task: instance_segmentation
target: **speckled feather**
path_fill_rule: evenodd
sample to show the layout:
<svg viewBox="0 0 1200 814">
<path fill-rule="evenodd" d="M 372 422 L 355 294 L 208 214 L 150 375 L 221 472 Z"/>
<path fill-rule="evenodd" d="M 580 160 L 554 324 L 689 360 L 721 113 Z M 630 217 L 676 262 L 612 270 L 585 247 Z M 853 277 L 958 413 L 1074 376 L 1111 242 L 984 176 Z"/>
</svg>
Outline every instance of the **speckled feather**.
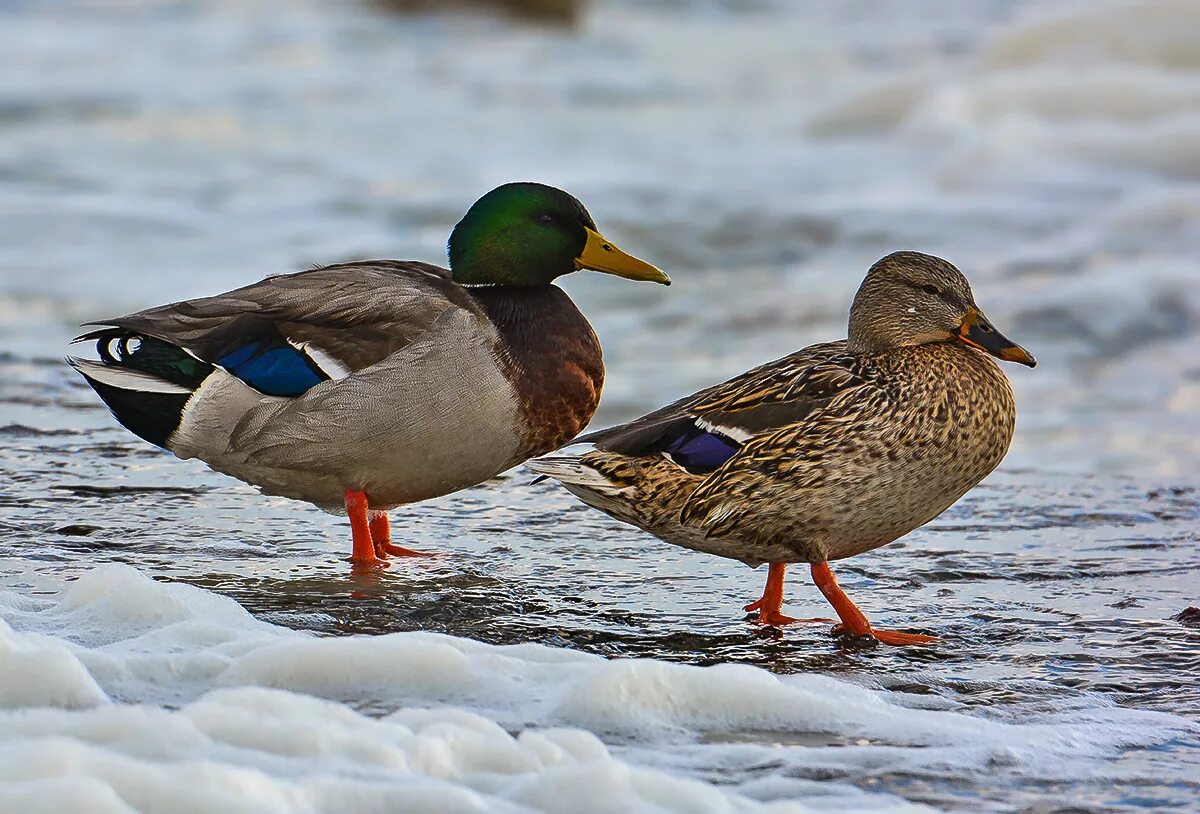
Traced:
<svg viewBox="0 0 1200 814">
<path fill-rule="evenodd" d="M 764 562 L 821 562 L 852 556 L 892 541 L 936 517 L 992 471 L 1005 456 L 1015 427 L 1015 403 L 1007 378 L 988 354 L 948 338 L 927 340 L 924 326 L 916 325 L 917 342 L 866 353 L 847 340 L 814 345 L 709 388 L 627 424 L 582 437 L 597 449 L 581 456 L 555 456 L 530 463 L 532 469 L 548 474 L 589 504 L 675 544 L 756 564 Z M 673 458 L 662 442 L 683 427 L 699 427 L 737 442 L 735 452 L 711 472 L 690 471 Z M 969 287 L 952 265 L 914 254 L 927 277 L 955 285 L 953 308 L 973 307 Z M 878 305 L 858 311 L 857 327 L 879 332 Z M 881 260 L 876 273 L 903 276 L 886 265 L 891 259 L 910 260 L 908 252 Z"/>
</svg>

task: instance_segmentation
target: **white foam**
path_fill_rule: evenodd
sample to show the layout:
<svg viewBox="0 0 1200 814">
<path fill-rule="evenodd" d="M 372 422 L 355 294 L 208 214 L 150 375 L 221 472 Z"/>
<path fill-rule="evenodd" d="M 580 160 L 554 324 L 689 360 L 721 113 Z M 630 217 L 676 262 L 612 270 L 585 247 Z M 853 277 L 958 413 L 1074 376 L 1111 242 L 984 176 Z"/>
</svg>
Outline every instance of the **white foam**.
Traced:
<svg viewBox="0 0 1200 814">
<path fill-rule="evenodd" d="M 970 187 L 987 178 L 1029 177 L 1035 166 L 1052 162 L 1058 171 L 1077 162 L 1103 168 L 1106 174 L 1117 168 L 1172 177 L 1200 175 L 1200 151 L 1196 148 L 1200 116 L 1200 87 L 1193 72 L 1199 67 L 1194 32 L 1200 20 L 1196 4 L 1187 0 L 1162 0 L 1152 3 L 1108 2 L 1024 15 L 983 43 L 978 56 L 953 70 L 936 72 L 922 65 L 907 72 L 859 80 L 809 119 L 809 132 L 825 138 L 864 133 L 892 133 L 919 143 L 944 141 L 943 185 Z"/>
<path fill-rule="evenodd" d="M 84 667 L 62 643 L 32 635 L 16 634 L 7 623 L 0 619 L 0 708 L 11 709 L 32 706 L 51 706 L 72 709 L 90 707 L 106 703 L 108 698 Z"/>
<path fill-rule="evenodd" d="M 1196 4 L 1190 0 L 1121 0 L 1115 2 L 1074 5 L 1022 21 L 999 34 L 986 50 L 985 59 L 989 65 L 1006 68 L 1059 63 L 1133 63 L 1173 69 L 1200 69 L 1200 53 L 1195 46 Z"/>
<path fill-rule="evenodd" d="M 1191 725 L 1172 716 L 1098 707 L 1040 722 L 1006 723 L 946 709 L 917 709 L 898 696 L 815 675 L 779 676 L 745 665 L 695 667 L 648 660 L 617 660 L 536 645 L 495 646 L 430 632 L 324 638 L 259 622 L 230 599 L 190 586 L 155 582 L 133 568 L 113 565 L 88 572 L 53 601 L 1 594 L 0 663 L 0 810 L 261 812 L 288 811 L 755 811 L 767 799 L 775 811 L 802 811 L 810 788 L 781 774 L 771 782 L 752 772 L 743 790 L 696 780 L 715 765 L 732 770 L 769 761 L 785 767 L 896 768 L 986 772 L 999 761 L 1033 773 L 1087 771 L 1090 761 L 1131 744 L 1159 743 Z M 840 809 L 905 809 L 903 801 L 828 782 L 821 787 Z M 826 733 L 860 743 L 841 747 L 779 745 L 803 733 Z M 362 715 L 353 708 L 395 710 L 379 719 Z"/>
</svg>

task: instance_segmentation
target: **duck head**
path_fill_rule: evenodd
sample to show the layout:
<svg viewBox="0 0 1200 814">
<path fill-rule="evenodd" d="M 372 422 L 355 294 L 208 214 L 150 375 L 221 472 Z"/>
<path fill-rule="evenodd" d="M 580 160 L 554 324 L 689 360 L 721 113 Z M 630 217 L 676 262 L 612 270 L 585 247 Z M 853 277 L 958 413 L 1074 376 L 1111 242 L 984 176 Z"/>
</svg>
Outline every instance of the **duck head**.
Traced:
<svg viewBox="0 0 1200 814">
<path fill-rule="evenodd" d="M 881 353 L 898 348 L 938 342 L 958 342 L 1002 359 L 1033 367 L 1037 364 L 1033 356 L 997 331 L 975 303 L 968 281 L 955 266 L 940 258 L 916 252 L 901 251 L 888 255 L 874 264 L 857 292 L 850 313 L 848 345 L 852 351 L 864 353 Z"/>
<path fill-rule="evenodd" d="M 598 231 L 592 218 L 581 202 L 562 190 L 538 183 L 507 183 L 491 191 L 475 202 L 454 229 L 448 244 L 449 260 L 453 279 L 461 284 L 493 284 L 517 286 L 545 286 L 558 277 L 578 270 L 589 269 L 632 279 L 670 284 L 670 278 L 656 267 L 622 251 Z"/>
</svg>

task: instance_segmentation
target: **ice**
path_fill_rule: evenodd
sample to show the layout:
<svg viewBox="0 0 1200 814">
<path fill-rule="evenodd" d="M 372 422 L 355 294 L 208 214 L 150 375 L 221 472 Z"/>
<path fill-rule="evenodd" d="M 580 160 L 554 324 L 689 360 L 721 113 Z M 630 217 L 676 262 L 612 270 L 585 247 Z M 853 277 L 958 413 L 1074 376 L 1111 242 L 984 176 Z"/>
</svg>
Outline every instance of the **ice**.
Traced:
<svg viewBox="0 0 1200 814">
<path fill-rule="evenodd" d="M 904 697 L 819 675 L 778 676 L 747 665 L 687 666 L 651 660 L 618 660 L 537 645 L 495 646 L 453 636 L 416 632 L 369 636 L 323 637 L 266 624 L 225 597 L 192 586 L 159 582 L 128 566 L 110 565 L 89 570 L 55 599 L 33 600 L 15 593 L 2 594 L 4 659 L 0 679 L 0 810 L 177 812 L 410 811 L 680 812 L 805 811 L 809 785 L 787 777 L 790 769 L 984 771 L 999 763 L 1042 774 L 1073 772 L 1123 747 L 1161 743 L 1192 726 L 1174 716 L 1099 707 L 1060 713 L 1047 722 L 1006 722 L 905 702 Z M 840 809 L 919 810 L 893 798 L 830 783 L 822 791 Z M 704 782 L 705 767 L 743 768 L 765 761 L 785 769 L 737 788 Z M 796 738 L 820 734 L 848 741 L 844 746 L 797 745 Z"/>
</svg>

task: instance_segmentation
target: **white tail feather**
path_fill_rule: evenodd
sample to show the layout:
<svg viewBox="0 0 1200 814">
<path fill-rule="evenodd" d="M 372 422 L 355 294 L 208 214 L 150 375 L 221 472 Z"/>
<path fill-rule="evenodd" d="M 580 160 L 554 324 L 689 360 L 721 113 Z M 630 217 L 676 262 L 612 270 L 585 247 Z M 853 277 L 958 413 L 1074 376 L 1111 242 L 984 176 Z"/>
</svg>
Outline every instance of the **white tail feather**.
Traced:
<svg viewBox="0 0 1200 814">
<path fill-rule="evenodd" d="M 579 456 L 557 456 L 535 459 L 526 462 L 526 466 L 534 472 L 554 479 L 566 485 L 577 486 L 603 493 L 616 494 L 629 490 L 631 487 L 619 485 L 611 481 L 589 465 L 583 463 Z"/>
<path fill-rule="evenodd" d="M 103 384 L 124 390 L 140 392 L 172 394 L 191 394 L 191 390 L 148 373 L 131 368 L 107 365 L 102 363 L 68 356 L 67 362 L 85 377 Z"/>
</svg>

